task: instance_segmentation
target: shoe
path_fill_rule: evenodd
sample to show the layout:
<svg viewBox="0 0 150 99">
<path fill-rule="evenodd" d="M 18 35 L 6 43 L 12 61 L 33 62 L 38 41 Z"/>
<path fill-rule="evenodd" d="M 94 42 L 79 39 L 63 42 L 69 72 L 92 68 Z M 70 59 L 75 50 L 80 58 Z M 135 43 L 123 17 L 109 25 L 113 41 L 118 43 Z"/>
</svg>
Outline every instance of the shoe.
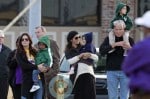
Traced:
<svg viewBox="0 0 150 99">
<path fill-rule="evenodd" d="M 38 85 L 33 85 L 31 89 L 30 88 L 30 92 L 33 92 L 39 89 L 41 87 Z"/>
</svg>

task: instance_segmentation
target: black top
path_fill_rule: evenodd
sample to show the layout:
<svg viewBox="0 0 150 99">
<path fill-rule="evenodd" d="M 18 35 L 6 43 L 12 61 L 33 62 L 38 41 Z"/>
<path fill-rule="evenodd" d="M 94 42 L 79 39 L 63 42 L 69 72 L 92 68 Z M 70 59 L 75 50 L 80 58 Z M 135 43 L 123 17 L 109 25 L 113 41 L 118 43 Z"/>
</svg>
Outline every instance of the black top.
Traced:
<svg viewBox="0 0 150 99">
<path fill-rule="evenodd" d="M 28 61 L 26 54 L 20 53 L 22 52 L 17 52 L 16 57 L 18 65 L 20 65 L 22 69 L 23 73 L 23 81 L 30 80 L 28 79 L 32 80 L 32 71 L 35 69 L 37 69 L 37 66 Z"/>
<path fill-rule="evenodd" d="M 104 41 L 101 45 L 100 47 L 100 51 L 101 55 L 103 55 L 107 54 L 106 65 L 106 70 L 109 71 L 121 70 L 121 66 L 124 59 L 123 53 L 124 55 L 124 51 L 123 47 L 119 46 L 115 47 L 115 50 L 113 52 L 109 53 L 108 52 L 113 49 L 111 45 L 109 43 L 109 39 L 107 36 Z M 115 40 L 115 42 L 123 41 L 123 37 L 116 37 Z M 129 42 L 132 47 L 134 44 L 134 40 L 133 39 L 129 37 Z"/>
<path fill-rule="evenodd" d="M 18 65 L 21 66 L 23 78 L 23 81 L 21 87 L 22 87 L 21 92 L 22 96 L 26 97 L 28 99 L 33 99 L 33 94 L 29 92 L 33 84 L 32 77 L 32 73 L 34 69 L 37 69 L 37 66 L 28 61 L 27 57 L 25 53 L 19 52 L 17 51 L 16 57 Z"/>
<path fill-rule="evenodd" d="M 7 64 L 7 59 L 9 55 L 9 54 L 11 51 L 11 49 L 4 45 L 2 45 L 2 48 L 0 54 L 0 78 L 4 78 L 8 77 L 9 71 Z"/>
</svg>

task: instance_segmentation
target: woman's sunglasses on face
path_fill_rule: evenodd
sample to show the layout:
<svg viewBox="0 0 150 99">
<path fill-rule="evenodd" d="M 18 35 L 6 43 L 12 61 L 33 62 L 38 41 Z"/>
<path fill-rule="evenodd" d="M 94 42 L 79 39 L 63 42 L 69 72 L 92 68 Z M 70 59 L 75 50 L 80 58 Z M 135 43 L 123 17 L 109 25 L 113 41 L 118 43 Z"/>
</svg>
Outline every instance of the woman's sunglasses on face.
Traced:
<svg viewBox="0 0 150 99">
<path fill-rule="evenodd" d="M 29 39 L 27 38 L 22 38 L 21 41 L 29 41 Z"/>
<path fill-rule="evenodd" d="M 82 37 L 78 36 L 74 38 L 76 40 Z"/>
</svg>

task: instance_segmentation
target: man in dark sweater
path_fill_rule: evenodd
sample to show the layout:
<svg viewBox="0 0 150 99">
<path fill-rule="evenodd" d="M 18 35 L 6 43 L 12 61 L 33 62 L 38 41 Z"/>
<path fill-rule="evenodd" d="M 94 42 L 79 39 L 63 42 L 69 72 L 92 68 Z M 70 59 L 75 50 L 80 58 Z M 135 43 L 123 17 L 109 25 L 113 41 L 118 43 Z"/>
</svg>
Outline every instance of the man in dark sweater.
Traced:
<svg viewBox="0 0 150 99">
<path fill-rule="evenodd" d="M 133 39 L 129 37 L 129 43 L 125 42 L 125 40 L 123 38 L 124 32 L 125 34 L 125 29 L 126 25 L 125 25 L 124 21 L 120 20 L 117 20 L 114 22 L 113 31 L 110 31 L 114 34 L 111 36 L 106 37 L 104 41 L 100 47 L 100 51 L 101 55 L 107 55 L 106 63 L 107 67 L 107 79 L 108 91 L 109 99 L 118 99 L 118 85 L 120 85 L 120 99 L 128 99 L 129 93 L 128 84 L 128 80 L 126 76 L 122 70 L 121 71 L 121 66 L 125 56 L 124 55 L 124 51 L 128 51 L 132 46 L 134 43 Z"/>
<path fill-rule="evenodd" d="M 5 37 L 3 32 L 4 31 L 0 30 L 0 99 L 7 99 L 8 89 L 9 84 L 8 84 L 9 70 L 7 64 L 7 58 L 10 52 L 11 52 L 10 48 L 9 48 L 3 44 L 4 42 L 4 37 Z"/>
</svg>

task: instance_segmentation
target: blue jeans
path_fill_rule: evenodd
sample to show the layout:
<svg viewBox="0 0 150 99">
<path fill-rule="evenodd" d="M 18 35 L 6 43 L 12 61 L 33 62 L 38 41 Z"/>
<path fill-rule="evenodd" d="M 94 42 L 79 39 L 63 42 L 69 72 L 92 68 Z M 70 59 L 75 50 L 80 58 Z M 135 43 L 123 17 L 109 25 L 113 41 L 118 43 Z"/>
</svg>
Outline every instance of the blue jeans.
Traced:
<svg viewBox="0 0 150 99">
<path fill-rule="evenodd" d="M 118 97 L 119 95 L 120 99 L 128 99 L 129 95 L 129 91 L 128 84 L 129 81 L 125 74 L 121 71 L 107 71 L 107 84 L 108 88 L 106 89 L 108 89 L 108 93 L 109 99 L 118 99 Z M 120 84 L 120 89 L 118 93 L 118 87 Z"/>
<path fill-rule="evenodd" d="M 43 81 L 39 80 L 39 83 L 38 83 L 40 87 L 40 89 L 38 89 L 38 90 L 34 92 L 33 97 L 33 99 L 42 99 L 43 93 L 43 89 L 42 82 Z M 27 99 L 27 97 L 21 96 L 21 99 Z"/>
<path fill-rule="evenodd" d="M 39 84 L 39 80 L 38 76 L 40 72 L 39 70 L 33 70 L 32 75 L 32 79 L 34 83 L 35 84 Z"/>
</svg>

